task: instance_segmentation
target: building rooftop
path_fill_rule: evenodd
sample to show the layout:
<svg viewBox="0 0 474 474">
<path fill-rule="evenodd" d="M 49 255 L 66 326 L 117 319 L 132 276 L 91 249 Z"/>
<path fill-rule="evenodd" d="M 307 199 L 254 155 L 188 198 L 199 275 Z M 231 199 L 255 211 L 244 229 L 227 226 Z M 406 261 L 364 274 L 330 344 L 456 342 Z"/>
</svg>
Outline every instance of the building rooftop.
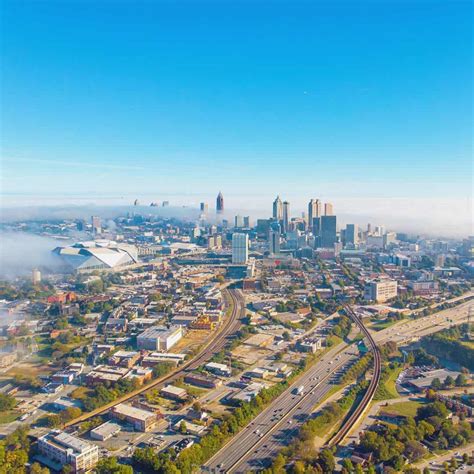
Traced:
<svg viewBox="0 0 474 474">
<path fill-rule="evenodd" d="M 129 417 L 143 421 L 145 421 L 152 417 L 154 417 L 157 415 L 155 413 L 151 412 L 122 403 L 117 405 L 112 409 L 114 413 L 128 417 Z"/>
</svg>

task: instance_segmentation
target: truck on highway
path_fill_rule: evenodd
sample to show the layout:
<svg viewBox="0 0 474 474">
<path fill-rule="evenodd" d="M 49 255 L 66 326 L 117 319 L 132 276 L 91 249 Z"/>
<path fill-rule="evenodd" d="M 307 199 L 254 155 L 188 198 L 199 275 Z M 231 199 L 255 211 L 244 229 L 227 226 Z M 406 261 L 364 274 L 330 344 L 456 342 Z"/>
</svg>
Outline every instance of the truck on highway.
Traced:
<svg viewBox="0 0 474 474">
<path fill-rule="evenodd" d="M 298 387 L 294 390 L 294 392 L 296 395 L 300 395 L 303 394 L 304 389 L 304 385 L 302 385 Z"/>
</svg>

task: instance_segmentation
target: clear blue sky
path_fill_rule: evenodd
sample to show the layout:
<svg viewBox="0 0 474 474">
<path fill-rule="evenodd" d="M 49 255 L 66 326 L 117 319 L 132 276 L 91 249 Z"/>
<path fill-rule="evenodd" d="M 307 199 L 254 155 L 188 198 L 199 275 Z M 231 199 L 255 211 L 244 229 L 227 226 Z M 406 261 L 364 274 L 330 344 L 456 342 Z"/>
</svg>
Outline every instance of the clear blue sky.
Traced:
<svg viewBox="0 0 474 474">
<path fill-rule="evenodd" d="M 20 195 L 75 194 L 84 196 L 154 194 L 158 200 L 168 193 L 216 193 L 220 189 L 229 195 L 272 195 L 277 193 L 303 199 L 313 196 L 370 197 L 469 198 L 472 184 L 472 2 L 455 0 L 425 1 L 416 0 L 278 1 L 80 1 L 2 0 L 2 186 L 4 197 Z"/>
</svg>

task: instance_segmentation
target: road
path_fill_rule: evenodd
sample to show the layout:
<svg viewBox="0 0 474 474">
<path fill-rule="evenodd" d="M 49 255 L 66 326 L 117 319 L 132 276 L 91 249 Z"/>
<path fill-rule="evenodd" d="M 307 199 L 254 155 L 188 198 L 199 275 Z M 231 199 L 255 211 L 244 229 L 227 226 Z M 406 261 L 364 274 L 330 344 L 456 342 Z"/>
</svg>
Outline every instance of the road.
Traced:
<svg viewBox="0 0 474 474">
<path fill-rule="evenodd" d="M 277 453 L 296 435 L 301 425 L 313 410 L 321 401 L 333 386 L 332 374 L 339 370 L 357 357 L 355 350 L 343 345 L 334 348 L 268 407 L 250 424 L 239 433 L 212 458 L 203 466 L 202 470 L 209 472 L 243 473 L 268 466 Z M 423 318 L 398 323 L 382 331 L 372 333 L 374 340 L 379 345 L 390 340 L 394 340 L 399 344 L 410 340 L 414 337 L 418 337 L 439 331 L 453 324 L 460 324 L 467 319 L 468 309 L 472 302 L 467 302 L 460 305 Z M 299 397 L 292 394 L 292 390 L 299 385 L 314 386 L 312 390 L 303 397 Z M 336 362 L 334 358 L 337 351 L 343 351 L 340 360 Z M 320 381 L 310 380 L 319 375 Z M 452 322 L 446 320 L 451 318 Z"/>
<path fill-rule="evenodd" d="M 112 402 L 90 412 L 86 413 L 75 419 L 69 422 L 64 426 L 71 426 L 89 419 L 105 412 L 117 404 L 125 402 L 153 388 L 158 388 L 170 383 L 183 376 L 186 372 L 194 369 L 211 359 L 213 355 L 221 351 L 227 342 L 229 337 L 235 333 L 240 327 L 241 323 L 241 319 L 245 316 L 245 307 L 244 298 L 239 290 L 229 289 L 223 289 L 223 294 L 226 301 L 227 305 L 232 307 L 231 314 L 225 319 L 212 338 L 198 354 L 171 373 L 117 399 Z"/>
<path fill-rule="evenodd" d="M 264 467 L 298 431 L 311 412 L 314 406 L 319 403 L 330 390 L 334 384 L 335 372 L 342 369 L 346 365 L 357 358 L 357 353 L 355 349 L 350 349 L 344 344 L 340 344 L 323 355 L 322 359 L 309 369 L 267 408 L 231 440 L 227 445 L 205 464 L 203 471 L 212 472 L 241 473 Z M 302 384 L 305 388 L 303 395 L 297 395 L 293 391 Z"/>
</svg>

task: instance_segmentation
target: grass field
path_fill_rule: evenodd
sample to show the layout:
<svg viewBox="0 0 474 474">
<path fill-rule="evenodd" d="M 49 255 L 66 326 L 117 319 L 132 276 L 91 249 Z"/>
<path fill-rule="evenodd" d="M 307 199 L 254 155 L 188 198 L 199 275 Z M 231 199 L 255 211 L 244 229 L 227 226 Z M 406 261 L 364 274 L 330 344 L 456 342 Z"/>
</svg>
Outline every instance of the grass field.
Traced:
<svg viewBox="0 0 474 474">
<path fill-rule="evenodd" d="M 375 331 L 380 331 L 392 326 L 393 325 L 399 321 L 395 320 L 387 320 L 383 319 L 385 320 L 376 320 L 372 322 L 368 325 L 370 329 L 377 330 Z"/>
<path fill-rule="evenodd" d="M 400 396 L 396 388 L 396 380 L 402 369 L 403 368 L 399 367 L 391 370 L 390 371 L 386 380 L 382 379 L 383 383 L 378 388 L 374 398 L 376 400 L 386 400 L 396 398 Z"/>
<path fill-rule="evenodd" d="M 20 416 L 20 412 L 19 412 L 15 410 L 9 410 L 1 412 L 0 413 L 0 424 L 5 424 L 10 423 L 14 421 Z"/>
<path fill-rule="evenodd" d="M 415 416 L 418 408 L 423 404 L 417 401 L 407 401 L 405 402 L 400 402 L 389 405 L 385 407 L 381 407 L 381 411 L 392 414 L 402 416 Z"/>
</svg>

